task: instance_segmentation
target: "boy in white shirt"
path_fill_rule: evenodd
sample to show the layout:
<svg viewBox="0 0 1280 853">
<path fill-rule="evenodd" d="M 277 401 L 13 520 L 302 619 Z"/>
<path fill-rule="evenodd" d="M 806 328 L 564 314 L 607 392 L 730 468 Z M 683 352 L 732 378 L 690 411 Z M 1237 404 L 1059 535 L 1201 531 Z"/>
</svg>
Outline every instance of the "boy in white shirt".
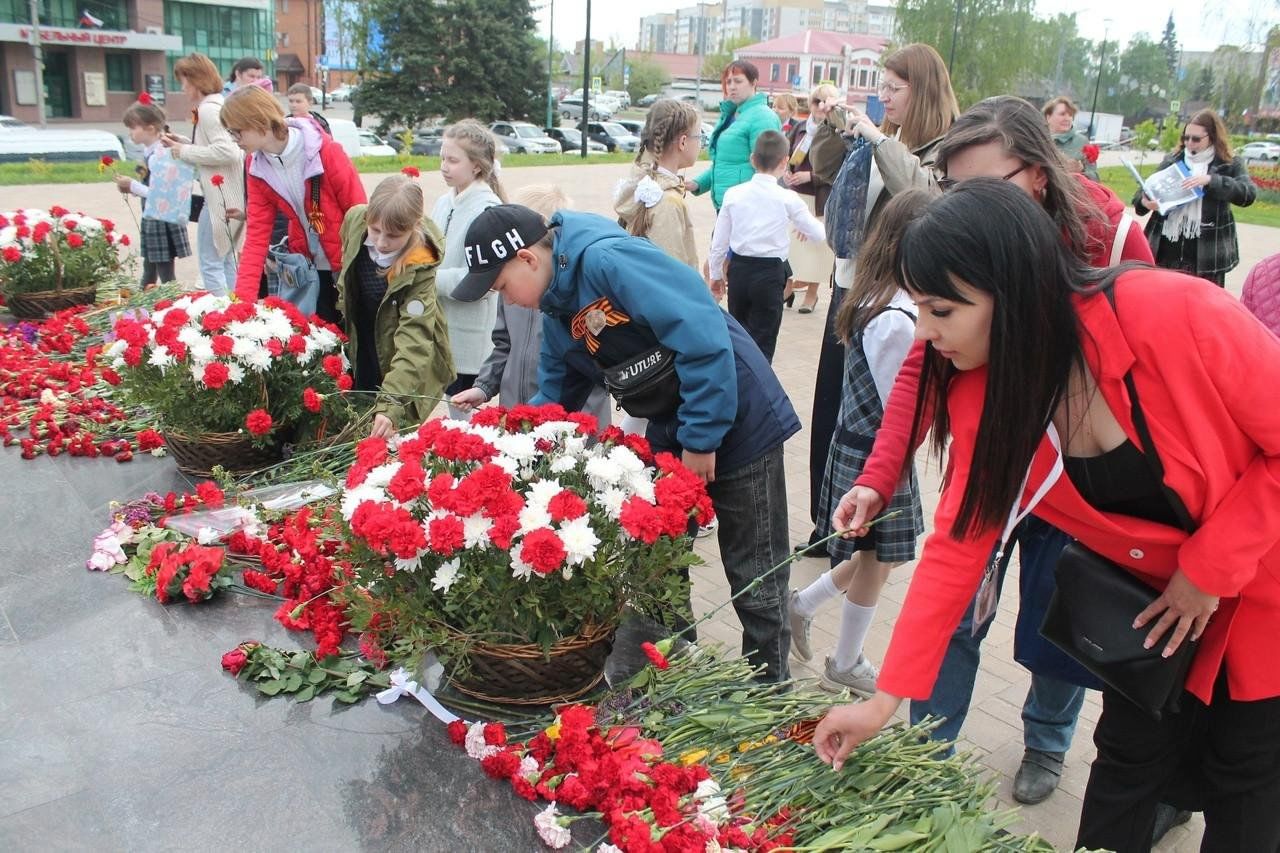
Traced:
<svg viewBox="0 0 1280 853">
<path fill-rule="evenodd" d="M 824 225 L 809 212 L 805 203 L 795 191 L 783 187 L 777 182 L 787 168 L 789 146 L 785 137 L 777 131 L 765 131 L 757 137 L 751 160 L 756 173 L 750 181 L 731 188 L 726 192 L 714 229 L 709 262 L 712 291 L 718 301 L 724 295 L 728 281 L 728 311 L 744 327 L 768 360 L 772 361 L 782 315 L 791 225 L 804 239 L 825 240 Z"/>
</svg>

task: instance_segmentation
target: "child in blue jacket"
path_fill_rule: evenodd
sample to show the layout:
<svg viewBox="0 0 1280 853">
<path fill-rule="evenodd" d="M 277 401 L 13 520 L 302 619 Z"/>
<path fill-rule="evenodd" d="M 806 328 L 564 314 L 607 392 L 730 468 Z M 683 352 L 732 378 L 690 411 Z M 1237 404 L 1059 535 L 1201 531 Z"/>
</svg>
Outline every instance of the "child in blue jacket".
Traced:
<svg viewBox="0 0 1280 853">
<path fill-rule="evenodd" d="M 800 429 L 799 420 L 768 362 L 741 326 L 717 306 L 699 275 L 646 240 L 629 235 L 615 224 L 597 215 L 560 211 L 549 222 L 520 205 L 500 205 L 479 214 L 464 240 L 468 273 L 453 294 L 455 299 L 475 301 L 494 289 L 509 303 L 543 310 L 544 319 L 537 403 L 556 402 L 575 409 L 601 372 L 615 381 L 614 391 L 624 409 L 649 418 L 647 437 L 655 450 L 673 452 L 705 480 L 720 523 L 718 534 L 722 560 L 732 592 L 736 594 L 789 556 L 783 442 Z M 767 681 L 788 679 L 789 630 L 786 610 L 789 570 L 783 567 L 733 603 L 744 630 L 743 652 Z"/>
</svg>

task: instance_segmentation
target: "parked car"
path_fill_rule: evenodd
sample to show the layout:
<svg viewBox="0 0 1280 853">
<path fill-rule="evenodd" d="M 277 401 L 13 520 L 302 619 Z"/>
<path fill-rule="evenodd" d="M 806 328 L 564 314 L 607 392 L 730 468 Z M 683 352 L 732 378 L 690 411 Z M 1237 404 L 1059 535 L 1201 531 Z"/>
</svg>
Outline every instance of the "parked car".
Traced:
<svg viewBox="0 0 1280 853">
<path fill-rule="evenodd" d="M 567 121 L 581 121 L 582 115 L 582 100 L 580 96 L 570 96 L 561 100 L 558 107 L 558 111 L 561 118 Z M 589 106 L 589 115 L 592 120 L 598 121 L 612 119 L 613 111 L 602 105 L 593 97 Z"/>
<path fill-rule="evenodd" d="M 337 102 L 345 102 L 350 100 L 357 88 L 347 84 L 343 84 L 332 91 L 328 93 L 328 99 Z"/>
<path fill-rule="evenodd" d="M 613 99 L 622 105 L 623 109 L 631 107 L 631 98 L 628 92 L 621 90 L 606 90 L 603 94 Z"/>
<path fill-rule="evenodd" d="M 416 132 L 409 152 L 414 155 L 433 156 L 440 156 L 443 140 L 444 128 L 435 127 L 420 130 Z"/>
<path fill-rule="evenodd" d="M 1275 161 L 1280 160 L 1280 144 L 1266 141 L 1257 141 L 1245 144 L 1240 150 L 1240 156 L 1247 160 L 1266 160 Z"/>
<path fill-rule="evenodd" d="M 0 162 L 23 162 L 34 159 L 56 162 L 95 161 L 106 155 L 120 161 L 125 159 L 124 147 L 120 138 L 107 131 L 74 128 L 47 130 L 30 126 L 10 116 L 0 114 Z"/>
<path fill-rule="evenodd" d="M 623 127 L 632 135 L 641 138 L 645 122 L 627 119 L 616 119 L 615 122 Z"/>
<path fill-rule="evenodd" d="M 704 111 L 713 111 L 719 109 L 720 100 L 717 96 L 718 91 L 718 86 L 715 91 L 709 88 L 704 91 L 700 102 L 697 94 L 693 93 L 684 94 L 679 96 L 679 100 L 693 105 L 697 108 Z"/>
<path fill-rule="evenodd" d="M 604 122 L 588 122 L 588 137 L 605 145 L 611 153 L 616 150 L 627 152 L 635 152 L 640 144 L 640 139 L 630 133 L 621 125 L 615 122 L 608 121 Z"/>
<path fill-rule="evenodd" d="M 560 143 L 546 135 L 544 131 L 529 122 L 495 122 L 490 125 L 490 130 L 505 143 L 510 150 L 516 153 L 540 154 L 547 153 L 561 153 Z"/>
<path fill-rule="evenodd" d="M 397 153 L 395 149 L 370 130 L 361 128 L 358 131 L 361 156 L 393 156 Z"/>
<path fill-rule="evenodd" d="M 654 94 L 645 95 L 636 102 L 636 105 L 640 107 L 650 107 L 658 100 L 662 98 L 661 94 L 654 93 Z"/>
<path fill-rule="evenodd" d="M 581 133 L 578 129 L 570 127 L 545 128 L 546 135 L 560 143 L 562 152 L 577 152 L 581 150 Z M 588 154 L 599 153 L 606 153 L 608 149 L 605 145 L 594 140 L 588 140 Z"/>
</svg>

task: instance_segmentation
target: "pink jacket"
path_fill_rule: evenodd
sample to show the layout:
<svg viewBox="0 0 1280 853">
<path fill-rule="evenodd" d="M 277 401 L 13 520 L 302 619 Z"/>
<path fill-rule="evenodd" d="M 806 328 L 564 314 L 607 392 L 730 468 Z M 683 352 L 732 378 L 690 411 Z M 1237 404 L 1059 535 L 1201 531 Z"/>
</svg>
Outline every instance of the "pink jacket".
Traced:
<svg viewBox="0 0 1280 853">
<path fill-rule="evenodd" d="M 1244 305 L 1275 334 L 1280 335 L 1280 252 L 1262 260 L 1251 269 L 1244 283 L 1241 300 Z"/>
</svg>

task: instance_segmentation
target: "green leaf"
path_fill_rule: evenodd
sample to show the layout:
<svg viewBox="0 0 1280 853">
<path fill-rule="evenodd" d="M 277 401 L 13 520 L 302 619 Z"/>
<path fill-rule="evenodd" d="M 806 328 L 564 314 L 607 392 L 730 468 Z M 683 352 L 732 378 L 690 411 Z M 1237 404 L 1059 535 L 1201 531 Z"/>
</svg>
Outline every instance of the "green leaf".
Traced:
<svg viewBox="0 0 1280 853">
<path fill-rule="evenodd" d="M 284 691 L 292 693 L 299 690 L 303 683 L 303 677 L 302 673 L 295 672 L 288 675 L 284 680 Z"/>
<path fill-rule="evenodd" d="M 364 682 L 368 676 L 364 671 L 354 671 L 347 676 L 346 683 L 347 688 L 356 688 Z"/>
<path fill-rule="evenodd" d="M 315 684 L 310 684 L 298 691 L 295 697 L 295 700 L 300 703 L 309 701 L 315 696 L 316 690 Z"/>
<path fill-rule="evenodd" d="M 272 679 L 264 682 L 257 685 L 259 691 L 264 694 L 270 696 L 274 696 L 280 693 L 284 685 L 279 679 Z"/>
<path fill-rule="evenodd" d="M 317 668 L 312 670 L 307 677 L 310 684 L 317 685 L 324 681 L 326 677 L 326 673 L 322 670 Z"/>
<path fill-rule="evenodd" d="M 361 696 L 358 692 L 346 690 L 339 690 L 334 693 L 335 699 L 345 703 L 352 704 L 360 701 Z"/>
</svg>

